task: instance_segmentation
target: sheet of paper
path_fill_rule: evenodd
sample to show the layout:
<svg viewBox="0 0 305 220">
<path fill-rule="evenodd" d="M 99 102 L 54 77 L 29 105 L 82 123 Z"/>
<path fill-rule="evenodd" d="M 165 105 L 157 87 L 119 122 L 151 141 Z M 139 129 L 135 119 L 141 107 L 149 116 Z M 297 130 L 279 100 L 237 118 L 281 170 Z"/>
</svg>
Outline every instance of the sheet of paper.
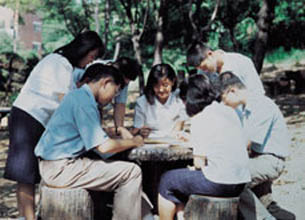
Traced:
<svg viewBox="0 0 305 220">
<path fill-rule="evenodd" d="M 190 143 L 188 142 L 184 142 L 176 139 L 172 137 L 151 137 L 153 138 L 148 138 L 144 139 L 144 143 L 147 144 L 167 144 L 170 146 L 168 147 L 177 146 L 182 147 L 191 148 Z"/>
</svg>

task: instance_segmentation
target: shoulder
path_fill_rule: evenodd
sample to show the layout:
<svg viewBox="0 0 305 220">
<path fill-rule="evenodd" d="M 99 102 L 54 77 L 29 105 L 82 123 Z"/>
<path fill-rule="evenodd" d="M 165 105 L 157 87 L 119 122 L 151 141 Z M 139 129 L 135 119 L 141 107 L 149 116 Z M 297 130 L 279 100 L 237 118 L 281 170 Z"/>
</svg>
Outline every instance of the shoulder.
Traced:
<svg viewBox="0 0 305 220">
<path fill-rule="evenodd" d="M 252 60 L 247 56 L 240 53 L 232 52 L 225 52 L 225 57 L 232 59 L 237 59 L 241 61 L 248 62 L 252 62 Z"/>
<path fill-rule="evenodd" d="M 72 72 L 73 68 L 73 67 L 67 59 L 63 56 L 59 54 L 55 53 L 52 53 L 48 55 L 41 60 L 41 64 L 47 64 L 58 68 L 59 66 L 60 65 L 61 65 L 67 69 L 71 70 Z"/>
<path fill-rule="evenodd" d="M 148 105 L 149 104 L 145 96 L 146 95 L 142 95 L 136 99 L 136 104 L 141 106 Z"/>
</svg>

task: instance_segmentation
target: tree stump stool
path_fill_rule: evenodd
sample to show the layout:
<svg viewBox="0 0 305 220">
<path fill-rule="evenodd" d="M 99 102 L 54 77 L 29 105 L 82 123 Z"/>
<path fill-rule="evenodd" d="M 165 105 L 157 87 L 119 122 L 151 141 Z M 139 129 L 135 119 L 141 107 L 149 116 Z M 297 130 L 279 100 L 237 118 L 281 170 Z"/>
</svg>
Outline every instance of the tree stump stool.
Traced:
<svg viewBox="0 0 305 220">
<path fill-rule="evenodd" d="M 238 209 L 239 197 L 214 197 L 199 195 L 191 195 L 186 205 L 184 210 L 184 214 L 185 220 L 237 220 L 238 214 Z"/>
<path fill-rule="evenodd" d="M 76 188 L 72 189 L 62 188 L 51 188 L 45 185 L 46 184 L 41 184 L 40 201 L 40 216 L 42 220 L 87 220 L 94 220 L 94 205 L 91 197 L 88 191 L 84 189 Z"/>
</svg>

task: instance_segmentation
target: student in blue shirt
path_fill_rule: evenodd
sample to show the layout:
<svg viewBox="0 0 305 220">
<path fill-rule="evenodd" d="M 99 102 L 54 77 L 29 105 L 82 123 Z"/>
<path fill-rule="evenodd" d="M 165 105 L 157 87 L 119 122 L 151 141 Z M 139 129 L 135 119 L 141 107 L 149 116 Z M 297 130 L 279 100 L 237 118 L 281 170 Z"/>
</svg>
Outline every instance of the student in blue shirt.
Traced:
<svg viewBox="0 0 305 220">
<path fill-rule="evenodd" d="M 42 179 L 47 185 L 55 187 L 80 188 L 88 189 L 98 191 L 105 191 L 114 192 L 113 219 L 127 219 L 132 220 L 141 218 L 141 203 L 142 181 L 141 169 L 134 163 L 119 161 L 110 161 L 106 159 L 108 153 L 113 153 L 120 152 L 133 147 L 138 147 L 144 144 L 142 136 L 136 136 L 129 139 L 123 138 L 131 135 L 125 128 L 120 127 L 118 131 L 122 134 L 123 139 L 110 139 L 101 126 L 101 120 L 98 108 L 98 103 L 102 105 L 108 104 L 124 85 L 124 81 L 123 77 L 116 68 L 100 64 L 93 64 L 86 71 L 92 77 L 82 87 L 67 94 L 60 105 L 51 118 L 35 150 L 35 154 L 39 159 L 39 168 Z M 84 156 L 85 153 L 93 150 L 98 151 L 105 159 L 94 160 Z"/>
<path fill-rule="evenodd" d="M 296 217 L 292 213 L 279 207 L 273 200 L 271 196 L 272 190 L 271 191 L 272 182 L 280 176 L 284 169 L 285 165 L 285 159 L 289 154 L 290 138 L 284 118 L 280 110 L 273 100 L 262 94 L 259 94 L 249 90 L 235 74 L 231 72 L 224 72 L 219 76 L 222 98 L 222 102 L 229 106 L 236 107 L 242 105 L 242 108 L 236 108 L 242 120 L 246 137 L 249 141 L 248 148 L 250 159 L 249 167 L 252 181 L 247 185 L 256 195 L 267 209 L 271 215 L 277 219 L 293 220 Z M 250 202 L 259 201 L 254 199 L 248 199 L 249 194 L 242 192 L 240 209 L 247 218 L 252 211 L 245 208 L 254 207 L 258 207 L 258 204 L 250 204 Z M 256 213 L 257 219 L 267 219 L 269 215 L 263 217 L 261 213 Z"/>
<path fill-rule="evenodd" d="M 114 123 L 116 132 L 119 127 L 124 127 L 124 119 L 125 115 L 127 98 L 128 94 L 128 86 L 130 81 L 134 81 L 141 73 L 142 75 L 142 68 L 136 60 L 127 57 L 121 56 L 123 57 L 119 57 L 116 61 L 110 60 L 97 60 L 92 63 L 101 63 L 107 65 L 111 65 L 117 68 L 123 76 L 124 77 L 125 85 L 121 90 L 119 94 L 114 98 Z M 78 77 L 74 79 L 81 83 L 83 83 L 87 81 L 87 76 L 82 69 L 77 69 L 79 70 L 75 70 L 76 74 L 74 75 L 78 75 Z"/>
</svg>

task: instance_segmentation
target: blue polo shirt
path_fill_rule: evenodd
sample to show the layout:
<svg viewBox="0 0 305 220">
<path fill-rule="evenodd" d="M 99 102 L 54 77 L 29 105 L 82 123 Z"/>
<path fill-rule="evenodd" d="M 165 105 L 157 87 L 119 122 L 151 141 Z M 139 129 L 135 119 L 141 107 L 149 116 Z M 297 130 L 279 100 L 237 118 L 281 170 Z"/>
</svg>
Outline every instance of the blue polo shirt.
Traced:
<svg viewBox="0 0 305 220">
<path fill-rule="evenodd" d="M 46 129 L 38 143 L 35 149 L 35 155 L 46 160 L 55 160 L 67 158 L 75 158 L 92 149 L 106 142 L 109 138 L 101 126 L 101 121 L 96 101 L 89 86 L 86 84 L 80 88 L 72 91 L 66 95 L 48 123 Z"/>
</svg>

